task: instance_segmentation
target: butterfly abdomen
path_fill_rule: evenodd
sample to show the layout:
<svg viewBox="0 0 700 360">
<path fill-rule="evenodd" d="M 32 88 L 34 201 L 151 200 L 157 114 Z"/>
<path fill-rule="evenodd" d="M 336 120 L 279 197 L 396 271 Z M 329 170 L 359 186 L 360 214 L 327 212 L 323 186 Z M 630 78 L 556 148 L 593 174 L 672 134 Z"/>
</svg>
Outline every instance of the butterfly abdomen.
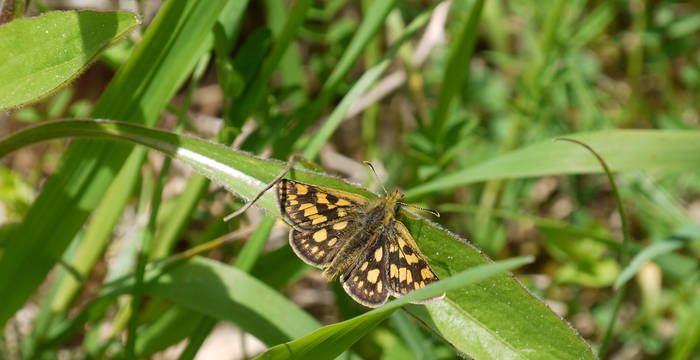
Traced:
<svg viewBox="0 0 700 360">
<path fill-rule="evenodd" d="M 347 241 L 338 252 L 341 256 L 336 256 L 330 264 L 324 268 L 324 276 L 329 279 L 337 277 L 340 273 L 349 272 L 351 265 L 357 265 L 359 258 L 363 255 L 373 242 L 377 241 L 378 235 L 382 232 L 382 228 L 386 212 L 385 206 L 380 203 L 369 206 L 366 212 L 367 216 L 357 218 L 358 225 L 354 229 L 352 233 L 349 231 L 345 233 Z"/>
</svg>

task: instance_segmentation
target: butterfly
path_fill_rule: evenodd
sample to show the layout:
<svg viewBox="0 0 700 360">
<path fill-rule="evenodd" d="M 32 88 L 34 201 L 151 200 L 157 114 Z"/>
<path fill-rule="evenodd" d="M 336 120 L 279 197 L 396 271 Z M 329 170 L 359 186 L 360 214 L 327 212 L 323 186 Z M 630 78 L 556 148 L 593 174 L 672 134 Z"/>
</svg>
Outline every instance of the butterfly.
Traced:
<svg viewBox="0 0 700 360">
<path fill-rule="evenodd" d="M 398 297 L 437 281 L 438 277 L 428 264 L 405 225 L 396 218 L 404 205 L 403 194 L 396 189 L 378 200 L 372 200 L 360 195 L 339 190 L 316 186 L 283 178 L 275 185 L 279 207 L 285 221 L 293 228 L 290 232 L 289 241 L 294 252 L 306 263 L 322 269 L 324 277 L 329 280 L 339 277 L 345 291 L 357 302 L 368 307 L 377 307 L 385 303 L 390 295 Z M 444 294 L 418 302 L 425 303 L 444 298 Z"/>
</svg>

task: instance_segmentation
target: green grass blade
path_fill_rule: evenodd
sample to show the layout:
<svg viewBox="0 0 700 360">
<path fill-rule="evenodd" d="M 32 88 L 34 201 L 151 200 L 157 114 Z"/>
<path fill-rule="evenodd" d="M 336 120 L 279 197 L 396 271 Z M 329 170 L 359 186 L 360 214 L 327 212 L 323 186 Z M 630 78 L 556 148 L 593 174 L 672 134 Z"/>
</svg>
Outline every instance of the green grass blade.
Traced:
<svg viewBox="0 0 700 360">
<path fill-rule="evenodd" d="M 551 230 L 569 234 L 572 236 L 582 238 L 588 238 L 600 243 L 617 252 L 621 252 L 622 248 L 621 243 L 610 235 L 601 234 L 600 231 L 586 227 L 572 225 L 564 221 L 530 215 L 526 214 L 521 211 L 513 211 L 501 209 L 492 209 L 488 211 L 488 216 L 511 220 L 531 222 L 543 230 Z M 681 278 L 685 276 L 696 268 L 697 260 L 691 256 L 666 252 L 660 255 L 656 259 L 659 264 L 670 277 Z M 475 213 L 479 210 L 477 206 L 473 206 L 460 204 L 444 204 L 437 208 L 441 213 L 454 212 L 462 212 Z M 628 247 L 628 254 L 637 254 L 647 248 L 637 243 L 631 242 Z M 679 264 L 687 264 L 688 268 L 686 273 L 683 269 L 685 267 Z"/>
<path fill-rule="evenodd" d="M 290 97 L 289 101 L 295 108 L 309 100 L 306 95 L 308 85 L 305 80 L 302 53 L 297 45 L 292 42 L 281 60 L 278 67 L 282 77 L 282 86 L 289 88 L 298 87 L 300 90 Z M 284 29 L 282 25 L 286 23 L 287 13 L 286 4 L 275 0 L 266 0 L 265 3 L 267 18 L 267 24 L 275 36 L 279 38 L 279 35 Z"/>
<path fill-rule="evenodd" d="M 131 155 L 104 197 L 104 201 L 96 208 L 85 232 L 74 252 L 68 256 L 64 260 L 81 279 L 86 279 L 93 266 L 100 258 L 109 241 L 113 229 L 120 217 L 129 197 L 123 196 L 125 192 L 130 193 L 139 177 L 133 175 L 139 171 L 146 153 L 145 149 L 136 149 Z M 34 334 L 39 342 L 41 342 L 45 332 L 55 318 L 67 317 L 68 309 L 77 294 L 83 287 L 83 283 L 64 269 L 61 269 L 52 290 L 45 299 L 40 317 L 35 324 Z"/>
<path fill-rule="evenodd" d="M 199 349 L 214 328 L 217 322 L 212 322 L 210 318 L 204 318 L 202 322 L 201 320 L 194 332 L 189 335 L 188 342 L 189 340 L 187 347 L 183 351 L 178 358 L 178 360 L 189 360 L 194 359 L 196 355 L 199 351 Z"/>
<path fill-rule="evenodd" d="M 566 135 L 566 137 L 581 141 L 591 146 L 605 159 L 612 171 L 617 172 L 636 170 L 678 170 L 694 168 L 700 161 L 700 131 L 644 130 L 612 130 L 606 131 Z M 596 159 L 585 149 L 549 140 L 546 140 L 439 178 L 408 190 L 406 194 L 408 199 L 414 199 L 432 192 L 441 191 L 476 182 L 493 179 L 531 177 L 560 174 L 600 173 L 602 169 Z"/>
<path fill-rule="evenodd" d="M 35 18 L 19 19 L 0 27 L 0 103 L 0 111 L 35 102 L 52 93 L 78 76 L 106 47 L 127 34 L 140 22 L 133 13 L 122 12 L 66 11 L 64 12 L 49 12 Z"/>
<path fill-rule="evenodd" d="M 0 157 L 24 146 L 52 139 L 67 137 L 112 139 L 143 145 L 162 152 L 186 163 L 202 174 L 220 183 L 233 192 L 247 199 L 253 197 L 284 168 L 284 163 L 256 158 L 242 152 L 233 151 L 221 145 L 211 143 L 201 139 L 174 134 L 129 123 L 100 120 L 68 120 L 66 121 L 48 122 L 24 129 L 7 138 L 0 140 Z M 358 192 L 366 196 L 375 197 L 377 196 L 340 181 L 307 172 L 294 171 L 289 176 L 295 176 L 300 180 Z M 255 204 L 271 213 L 279 215 L 279 211 L 273 195 L 269 191 Z"/>
<path fill-rule="evenodd" d="M 432 129 L 434 136 L 439 140 L 443 135 L 444 129 L 452 102 L 457 94 L 459 94 L 463 84 L 468 78 L 470 70 L 470 64 L 478 33 L 478 28 L 483 7 L 484 0 L 475 0 L 469 10 L 469 16 L 466 22 L 462 26 L 459 33 L 453 43 L 450 52 L 448 63 L 444 70 L 442 80 L 442 88 L 438 97 L 438 101 L 433 118 Z"/>
<path fill-rule="evenodd" d="M 144 331 L 140 333 L 136 343 L 136 356 L 139 358 L 150 358 L 156 353 L 188 337 L 196 328 L 203 317 L 200 313 L 176 306 L 174 306 L 164 312 L 147 327 Z"/>
<path fill-rule="evenodd" d="M 467 332 L 478 330 L 479 336 L 489 336 L 489 343 L 497 344 L 525 357 L 551 359 L 574 358 L 594 358 L 589 348 L 567 324 L 527 291 L 509 275 L 501 274 L 475 284 L 471 284 L 447 294 L 446 300 L 430 308 L 431 312 L 422 319 L 460 351 L 469 354 L 479 354 L 481 337 L 474 337 Z M 196 138 L 176 135 L 131 124 L 106 121 L 75 120 L 40 124 L 0 141 L 0 156 L 20 147 L 43 140 L 66 136 L 92 137 L 134 142 L 161 151 L 192 166 L 196 170 L 246 198 L 252 198 L 283 169 L 284 163 L 262 159 Z M 488 259 L 479 251 L 455 236 L 424 220 L 404 219 L 406 224 L 433 268 L 441 279 L 446 279 L 467 269 L 489 263 Z M 348 184 L 339 179 L 305 171 L 293 170 L 288 176 L 303 182 L 353 192 L 372 198 L 377 197 L 366 190 Z M 271 214 L 280 216 L 273 194 L 268 192 L 255 204 Z M 461 332 L 450 327 L 456 319 L 467 325 Z"/>
<path fill-rule="evenodd" d="M 424 12 L 415 18 L 413 22 L 406 28 L 404 32 L 384 55 L 381 61 L 366 71 L 349 91 L 315 135 L 311 139 L 308 145 L 305 146 L 303 156 L 308 159 L 312 159 L 317 156 L 322 146 L 326 143 L 333 133 L 341 124 L 350 106 L 373 85 L 392 61 L 396 53 L 406 41 L 410 39 L 419 30 L 425 26 L 429 20 L 432 13 L 432 8 Z"/>
<path fill-rule="evenodd" d="M 315 122 L 318 116 L 332 99 L 339 85 L 350 70 L 368 44 L 378 33 L 384 24 L 389 13 L 396 5 L 397 0 L 378 0 L 373 2 L 371 7 L 367 12 L 368 15 L 363 20 L 349 44 L 328 78 L 324 83 L 320 92 L 313 102 L 304 111 L 299 114 L 300 118 L 299 123 L 287 134 L 280 140 L 280 144 L 275 144 L 275 146 L 282 155 L 287 155 L 293 144 L 300 139 L 305 130 Z"/>
<path fill-rule="evenodd" d="M 403 342 L 417 360 L 436 360 L 436 356 L 432 352 L 429 346 L 429 341 L 425 335 L 420 331 L 419 326 L 414 322 L 410 320 L 406 313 L 402 312 L 395 312 L 390 316 L 390 321 L 392 326 L 403 341 Z"/>
<path fill-rule="evenodd" d="M 616 280 L 613 287 L 618 289 L 633 277 L 645 263 L 652 260 L 657 256 L 673 251 L 682 247 L 683 243 L 680 241 L 665 241 L 653 244 L 645 248 L 637 254 L 623 270 Z"/>
<path fill-rule="evenodd" d="M 274 71 L 292 43 L 299 29 L 306 17 L 307 12 L 311 4 L 311 0 L 301 0 L 296 2 L 288 18 L 284 28 L 280 32 L 278 37 L 272 50 L 263 63 L 259 73 L 255 78 L 252 84 L 246 88 L 246 90 L 239 101 L 232 116 L 232 123 L 236 126 L 242 125 L 242 121 L 249 116 L 262 99 L 266 92 L 269 81 Z"/>
<path fill-rule="evenodd" d="M 4 301 L 0 303 L 0 325 L 4 323 L 21 306 L 37 287 L 83 225 L 90 211 L 95 208 L 129 154 L 130 146 L 87 141 L 78 141 L 71 144 L 57 171 L 46 183 L 41 194 L 35 201 L 21 226 L 14 235 L 17 241 L 7 248 L 0 261 L 0 296 Z M 108 117 L 153 125 L 170 98 L 177 90 L 201 56 L 211 45 L 210 31 L 226 2 L 222 0 L 205 2 L 170 1 L 165 4 L 126 64 L 119 70 L 97 104 L 93 113 L 96 117 Z"/>
<path fill-rule="evenodd" d="M 250 272 L 261 253 L 268 239 L 273 226 L 277 218 L 266 216 L 260 223 L 255 231 L 250 237 L 236 259 L 234 266 L 239 269 L 246 272 Z"/>
<path fill-rule="evenodd" d="M 506 261 L 482 265 L 466 270 L 454 276 L 429 285 L 422 289 L 412 292 L 407 295 L 392 301 L 379 308 L 348 320 L 321 328 L 308 335 L 284 344 L 278 345 L 255 358 L 260 360 L 265 359 L 279 360 L 284 359 L 332 359 L 340 354 L 395 311 L 402 306 L 412 301 L 428 298 L 439 294 L 457 289 L 465 285 L 474 283 L 497 274 L 515 268 L 532 260 L 528 258 L 514 258 Z"/>
<path fill-rule="evenodd" d="M 154 246 L 150 258 L 156 259 L 169 255 L 177 240 L 186 227 L 194 212 L 199 201 L 206 192 L 210 180 L 197 174 L 193 174 L 188 180 L 184 190 L 178 196 L 165 222 L 159 226 L 154 242 Z"/>
<path fill-rule="evenodd" d="M 371 7 L 367 12 L 367 16 L 363 21 L 347 48 L 323 86 L 322 92 L 328 92 L 336 87 L 350 69 L 367 45 L 380 29 L 389 13 L 396 5 L 397 0 L 378 0 L 373 3 Z"/>
<path fill-rule="evenodd" d="M 688 301 L 688 308 L 679 322 L 679 329 L 678 334 L 673 340 L 672 350 L 669 359 L 674 360 L 692 359 L 693 353 L 697 354 L 697 350 L 700 345 L 700 292 L 696 289 L 694 293 Z"/>
<path fill-rule="evenodd" d="M 210 259 L 195 257 L 182 263 L 173 265 L 164 271 L 164 267 L 155 267 L 146 272 L 144 290 L 147 294 L 171 301 L 181 306 L 218 320 L 230 322 L 249 332 L 268 345 L 273 345 L 299 337 L 312 331 L 319 327 L 319 323 L 280 294 L 246 273 L 235 268 Z M 105 287 L 102 296 L 113 296 L 129 292 L 133 277 L 129 277 L 126 281 L 117 282 Z"/>
<path fill-rule="evenodd" d="M 142 161 L 146 155 L 144 151 L 134 151 L 113 184 L 105 195 L 104 200 L 96 209 L 84 237 L 83 241 L 90 244 L 90 247 L 80 248 L 81 252 L 77 253 L 75 258 L 72 262 L 75 268 L 80 271 L 82 276 L 86 276 L 93 264 L 98 260 L 107 244 L 114 227 L 121 216 L 121 211 L 126 205 L 126 197 L 121 194 L 125 192 L 131 192 L 135 187 L 137 178 L 133 175 L 139 172 Z M 67 280 L 66 288 L 62 289 L 57 295 L 56 301 L 53 305 L 54 309 L 65 311 L 78 288 L 75 279 Z"/>
<path fill-rule="evenodd" d="M 234 265 L 238 269 L 246 273 L 249 273 L 263 249 L 268 239 L 276 218 L 269 216 L 265 216 L 239 253 Z M 213 330 L 219 319 L 208 317 L 201 320 L 195 332 L 190 334 L 190 341 L 180 357 L 183 360 L 193 358 L 210 332 Z"/>
</svg>

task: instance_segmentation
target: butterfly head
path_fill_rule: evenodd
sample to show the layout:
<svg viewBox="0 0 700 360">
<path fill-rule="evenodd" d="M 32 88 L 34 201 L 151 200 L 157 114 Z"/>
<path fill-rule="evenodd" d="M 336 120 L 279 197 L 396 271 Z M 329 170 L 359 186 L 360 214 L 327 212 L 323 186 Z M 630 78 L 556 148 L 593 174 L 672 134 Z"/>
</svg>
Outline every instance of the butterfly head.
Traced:
<svg viewBox="0 0 700 360">
<path fill-rule="evenodd" d="M 393 213 L 397 214 L 400 210 L 406 204 L 402 202 L 404 199 L 404 195 L 401 191 L 397 190 L 393 190 L 388 192 L 385 198 L 386 202 L 388 208 L 392 209 Z"/>
<path fill-rule="evenodd" d="M 427 209 L 413 205 L 404 203 L 403 201 L 405 197 L 401 191 L 397 190 L 388 191 L 383 187 L 386 196 L 382 199 L 387 208 L 391 209 L 393 215 L 395 216 L 400 211 L 402 207 L 407 207 L 427 212 L 439 218 L 439 213 L 435 210 Z M 377 179 L 380 179 L 374 167 L 369 161 L 363 161 L 371 170 L 374 174 Z"/>
</svg>

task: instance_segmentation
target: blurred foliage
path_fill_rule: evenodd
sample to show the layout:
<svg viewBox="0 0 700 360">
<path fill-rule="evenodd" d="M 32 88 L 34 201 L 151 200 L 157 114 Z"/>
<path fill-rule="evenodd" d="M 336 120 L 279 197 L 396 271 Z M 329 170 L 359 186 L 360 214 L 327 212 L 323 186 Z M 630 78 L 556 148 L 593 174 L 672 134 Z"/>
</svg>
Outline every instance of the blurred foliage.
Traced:
<svg viewBox="0 0 700 360">
<path fill-rule="evenodd" d="M 247 151 L 284 160 L 293 152 L 304 152 L 363 76 L 387 59 L 388 65 L 370 91 L 363 91 L 352 107 L 367 101 L 360 111 L 332 127 L 332 135 L 310 158 L 328 172 L 381 188 L 361 164 L 362 159 L 375 163 L 385 187 L 413 188 L 531 144 L 568 134 L 614 129 L 697 130 L 700 125 L 700 4 L 690 1 L 594 0 L 498 1 L 455 0 L 434 10 L 430 1 L 269 1 L 231 3 L 208 35 L 196 69 L 184 65 L 177 75 L 189 82 L 175 84 L 158 127 L 187 132 Z M 610 339 L 604 359 L 700 359 L 700 171 L 634 171 L 615 175 L 630 226 L 632 265 L 619 262 L 621 223 L 609 183 L 600 175 L 568 175 L 508 180 L 496 179 L 420 195 L 417 205 L 442 210 L 439 224 L 465 237 L 495 260 L 530 254 L 537 260 L 515 274 L 528 288 L 568 321 L 595 350 Z M 161 157 L 139 154 L 125 161 L 132 181 L 111 192 L 117 199 L 102 209 L 112 216 L 79 221 L 60 262 L 23 309 L 7 323 L 0 347 L 0 357 L 39 356 L 56 359 L 60 350 L 74 357 L 115 357 L 130 351 L 121 338 L 139 328 L 141 336 L 131 345 L 138 356 L 148 357 L 188 338 L 183 359 L 195 355 L 218 321 L 147 295 L 132 314 L 132 301 L 123 296 L 116 302 L 95 300 L 103 285 L 135 271 L 138 255 L 159 260 L 232 232 L 235 239 L 209 252 L 211 258 L 227 262 L 287 295 L 302 309 L 324 324 L 352 318 L 362 312 L 335 284 L 327 285 L 292 255 L 274 223 L 255 214 L 223 225 L 220 218 L 242 204 L 177 166 L 161 171 Z M 140 56 L 139 32 L 109 48 L 79 79 L 41 102 L 0 116 L 2 130 L 8 132 L 34 122 L 90 115 L 103 88 L 131 56 Z M 52 142 L 48 147 L 27 148 L 4 159 L 0 175 L 0 256 L 4 251 L 15 223 L 24 217 L 64 148 Z M 356 355 L 368 359 L 449 359 L 457 356 L 455 350 L 403 312 L 397 312 L 349 349 Z M 56 299 L 74 262 L 79 263 L 83 237 L 105 237 L 77 276 L 81 285 L 60 302 Z M 430 32 L 413 34 L 392 54 L 392 45 L 419 16 L 431 16 Z M 612 285 L 626 272 L 627 290 L 621 293 Z M 96 214 L 101 209 L 96 201 L 79 209 Z M 161 25 L 144 16 L 141 31 Z M 152 240 L 150 252 L 140 248 L 139 241 L 147 236 Z M 612 338 L 606 339 L 606 329 L 612 322 Z M 111 325 L 107 335 L 99 331 L 105 323 Z"/>
</svg>

